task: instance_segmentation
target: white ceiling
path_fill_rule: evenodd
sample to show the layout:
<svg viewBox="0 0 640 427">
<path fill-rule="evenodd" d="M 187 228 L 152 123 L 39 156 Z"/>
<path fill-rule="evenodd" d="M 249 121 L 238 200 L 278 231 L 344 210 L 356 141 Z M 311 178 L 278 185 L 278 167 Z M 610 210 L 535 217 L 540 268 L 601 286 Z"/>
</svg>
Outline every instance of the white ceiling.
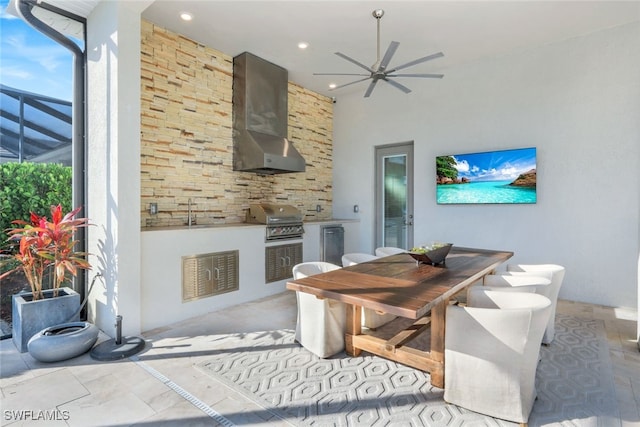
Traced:
<svg viewBox="0 0 640 427">
<path fill-rule="evenodd" d="M 345 93 L 365 90 L 368 83 L 364 82 L 333 91 L 328 90 L 329 82 L 343 84 L 357 79 L 349 76 L 314 76 L 313 72 L 360 73 L 361 69 L 337 56 L 334 52 L 341 52 L 368 66 L 376 61 L 376 21 L 371 14 L 374 9 L 383 9 L 385 14 L 381 21 L 381 49 L 383 54 L 391 40 L 401 43 L 389 66 L 396 66 L 430 54 L 442 51 L 446 56 L 402 70 L 413 73 L 445 73 L 448 68 L 487 57 L 498 56 L 583 35 L 604 29 L 640 20 L 640 1 L 449 1 L 279 1 L 157 0 L 143 12 L 143 18 L 232 56 L 248 51 L 289 70 L 289 80 L 322 94 L 337 97 Z M 98 0 L 48 0 L 60 7 L 71 5 L 78 10 L 91 9 Z M 415 91 L 436 84 L 439 80 L 406 78 L 399 81 Z M 195 18 L 189 22 L 181 21 L 179 13 L 189 11 Z M 301 40 L 310 44 L 305 51 L 296 46 Z"/>
</svg>

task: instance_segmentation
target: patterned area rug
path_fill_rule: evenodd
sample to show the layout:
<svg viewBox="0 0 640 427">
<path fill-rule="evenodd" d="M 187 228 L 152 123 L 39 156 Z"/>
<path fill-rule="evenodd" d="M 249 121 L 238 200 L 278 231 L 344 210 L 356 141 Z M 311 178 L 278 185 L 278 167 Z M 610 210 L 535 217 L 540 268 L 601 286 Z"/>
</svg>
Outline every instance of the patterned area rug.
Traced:
<svg viewBox="0 0 640 427">
<path fill-rule="evenodd" d="M 475 413 L 444 402 L 442 389 L 431 386 L 428 374 L 367 353 L 357 358 L 348 357 L 343 353 L 329 359 L 319 359 L 295 342 L 292 330 L 275 331 L 228 336 L 209 359 L 196 365 L 198 369 L 249 398 L 278 417 L 295 426 L 375 426 L 382 425 L 403 426 L 513 426 L 517 424 Z M 615 396 L 612 370 L 602 321 L 557 315 L 556 336 L 552 345 L 542 347 L 537 380 L 538 397 L 529 420 L 529 426 L 620 426 Z"/>
</svg>

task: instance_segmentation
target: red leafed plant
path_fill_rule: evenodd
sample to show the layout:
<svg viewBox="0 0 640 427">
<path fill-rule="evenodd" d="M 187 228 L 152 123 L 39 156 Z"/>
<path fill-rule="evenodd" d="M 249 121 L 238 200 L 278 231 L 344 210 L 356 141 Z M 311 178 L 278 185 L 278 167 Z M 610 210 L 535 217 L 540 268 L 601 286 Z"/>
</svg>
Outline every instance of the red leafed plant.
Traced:
<svg viewBox="0 0 640 427">
<path fill-rule="evenodd" d="M 43 280 L 47 274 L 53 274 L 53 283 L 52 288 L 57 291 L 65 280 L 70 280 L 70 275 L 75 277 L 78 269 L 91 269 L 90 265 L 86 258 L 87 254 L 83 252 L 78 252 L 73 249 L 79 241 L 73 239 L 75 233 L 78 228 L 89 226 L 87 218 L 73 218 L 82 209 L 79 207 L 63 216 L 61 205 L 51 206 L 51 222 L 44 216 L 39 216 L 31 212 L 31 224 L 21 220 L 13 221 L 18 227 L 7 230 L 8 240 L 14 246 L 18 246 L 16 251 L 7 257 L 3 264 L 11 262 L 18 263 L 16 267 L 2 274 L 1 279 L 17 270 L 23 271 L 31 288 L 34 300 L 43 299 Z"/>
</svg>

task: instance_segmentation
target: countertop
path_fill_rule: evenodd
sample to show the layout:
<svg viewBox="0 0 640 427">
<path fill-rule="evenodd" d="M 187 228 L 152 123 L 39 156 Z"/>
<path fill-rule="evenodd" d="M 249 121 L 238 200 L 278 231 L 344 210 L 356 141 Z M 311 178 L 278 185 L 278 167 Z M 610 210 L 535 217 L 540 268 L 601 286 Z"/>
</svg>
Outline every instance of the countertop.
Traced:
<svg viewBox="0 0 640 427">
<path fill-rule="evenodd" d="M 190 227 L 186 225 L 147 227 L 141 228 L 141 232 L 165 231 L 176 230 L 188 230 L 186 231 L 219 228 L 256 227 L 264 228 L 266 224 L 259 224 L 243 222 L 239 223 L 208 224 L 197 224 Z M 350 223 L 359 222 L 359 219 L 350 219 L 330 218 L 332 219 L 314 220 L 304 221 L 303 224 L 307 225 L 312 225 L 317 224 L 321 225 L 326 224 Z"/>
</svg>

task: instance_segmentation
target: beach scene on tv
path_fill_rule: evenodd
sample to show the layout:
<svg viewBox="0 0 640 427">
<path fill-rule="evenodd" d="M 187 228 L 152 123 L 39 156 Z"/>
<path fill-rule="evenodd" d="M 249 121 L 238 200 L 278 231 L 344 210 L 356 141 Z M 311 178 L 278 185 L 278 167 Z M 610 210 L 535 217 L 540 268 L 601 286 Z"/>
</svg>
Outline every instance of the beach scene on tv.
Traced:
<svg viewBox="0 0 640 427">
<path fill-rule="evenodd" d="M 518 149 L 466 154 L 442 156 L 436 157 L 436 164 L 437 204 L 495 204 L 536 203 L 536 148 L 531 148 Z"/>
</svg>

